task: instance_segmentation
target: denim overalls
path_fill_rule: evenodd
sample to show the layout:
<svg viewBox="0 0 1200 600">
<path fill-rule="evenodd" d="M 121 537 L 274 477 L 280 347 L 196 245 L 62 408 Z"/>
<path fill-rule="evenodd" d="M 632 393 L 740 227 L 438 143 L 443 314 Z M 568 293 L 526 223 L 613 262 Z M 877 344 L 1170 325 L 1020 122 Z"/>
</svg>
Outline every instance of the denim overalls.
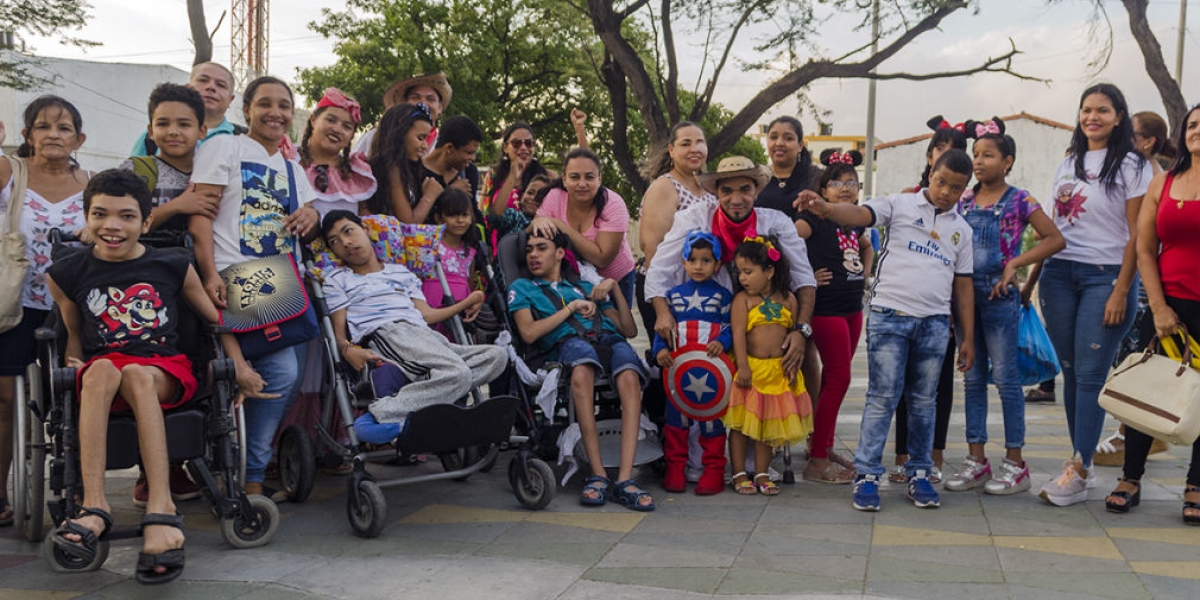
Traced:
<svg viewBox="0 0 1200 600">
<path fill-rule="evenodd" d="M 991 376 L 999 392 L 1003 411 L 1006 448 L 1021 448 L 1024 443 L 1024 404 L 1017 367 L 1018 326 L 1020 310 L 1020 292 L 1015 287 L 1007 290 L 1005 295 L 989 299 L 992 290 L 1002 277 L 1005 262 L 1001 247 L 1001 229 L 1004 217 L 1011 212 L 1019 190 L 1010 185 L 995 205 L 979 208 L 963 207 L 961 213 L 973 232 L 974 271 L 973 275 L 975 356 L 973 366 L 965 373 L 966 436 L 969 444 L 983 444 L 987 442 L 987 387 L 990 363 Z"/>
</svg>

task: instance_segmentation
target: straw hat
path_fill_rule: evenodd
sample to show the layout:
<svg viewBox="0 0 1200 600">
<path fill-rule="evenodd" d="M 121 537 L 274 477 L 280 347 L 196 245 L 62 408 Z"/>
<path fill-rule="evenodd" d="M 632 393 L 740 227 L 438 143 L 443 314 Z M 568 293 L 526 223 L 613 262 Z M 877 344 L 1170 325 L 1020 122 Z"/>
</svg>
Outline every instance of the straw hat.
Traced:
<svg viewBox="0 0 1200 600">
<path fill-rule="evenodd" d="M 452 96 L 452 90 L 444 73 L 438 73 L 423 75 L 397 81 L 391 85 L 383 95 L 383 101 L 385 109 L 404 102 L 408 91 L 414 87 L 423 86 L 428 86 L 434 89 L 440 96 L 443 109 L 450 103 Z"/>
<path fill-rule="evenodd" d="M 762 188 L 770 179 L 770 175 L 764 167 L 756 164 L 748 158 L 740 156 L 732 156 L 721 160 L 715 172 L 709 173 L 700 173 L 696 176 L 701 187 L 713 194 L 717 194 L 717 185 L 720 180 L 741 177 L 749 177 L 755 181 L 758 188 Z"/>
</svg>

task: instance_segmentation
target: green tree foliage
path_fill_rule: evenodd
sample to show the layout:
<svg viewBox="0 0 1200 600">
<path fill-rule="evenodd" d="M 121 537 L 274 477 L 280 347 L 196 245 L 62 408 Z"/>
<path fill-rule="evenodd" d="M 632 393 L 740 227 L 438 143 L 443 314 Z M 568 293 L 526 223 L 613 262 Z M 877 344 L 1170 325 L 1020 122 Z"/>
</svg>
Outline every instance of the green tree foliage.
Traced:
<svg viewBox="0 0 1200 600">
<path fill-rule="evenodd" d="M 86 22 L 90 5 L 86 0 L 0 0 L 0 32 L 13 32 L 18 38 L 22 34 L 32 34 L 45 37 L 58 37 L 60 43 L 83 47 L 100 45 L 96 42 L 73 37 L 67 33 L 80 29 Z M 43 70 L 37 69 L 37 59 L 14 52 L 1 52 L 0 57 L 0 86 L 23 90 L 33 89 L 48 82 Z"/>
</svg>

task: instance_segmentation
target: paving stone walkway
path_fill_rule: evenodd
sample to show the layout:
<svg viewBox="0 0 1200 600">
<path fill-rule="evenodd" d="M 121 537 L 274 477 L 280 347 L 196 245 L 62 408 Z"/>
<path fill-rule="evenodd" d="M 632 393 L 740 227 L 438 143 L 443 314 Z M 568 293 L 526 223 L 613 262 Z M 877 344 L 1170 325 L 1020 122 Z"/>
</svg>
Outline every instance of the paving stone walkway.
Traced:
<svg viewBox="0 0 1200 600">
<path fill-rule="evenodd" d="M 943 492 L 940 510 L 918 510 L 905 499 L 903 486 L 884 484 L 882 513 L 859 513 L 850 508 L 850 487 L 800 482 L 772 498 L 724 493 L 711 497 L 661 492 L 649 468 L 637 473 L 659 502 L 657 511 L 642 515 L 611 504 L 596 510 L 578 505 L 578 477 L 542 512 L 520 509 L 505 481 L 505 454 L 496 469 L 464 481 L 385 489 L 389 523 L 379 538 L 367 540 L 353 536 L 346 521 L 343 479 L 323 474 L 307 504 L 282 506 L 282 526 L 273 543 L 260 549 L 236 550 L 225 544 L 203 501 L 180 502 L 188 534 L 186 571 L 180 581 L 161 587 L 141 587 L 131 578 L 139 544 L 132 540 L 113 542 L 109 561 L 96 573 L 53 574 L 39 556 L 40 546 L 18 540 L 12 529 L 0 529 L 0 598 L 25 600 L 194 598 L 199 600 L 408 599 L 684 599 L 717 597 L 973 599 L 1200 599 L 1200 528 L 1184 527 L 1179 514 L 1188 454 L 1178 447 L 1150 459 L 1141 506 L 1125 516 L 1105 512 L 1102 498 L 1115 484 L 1119 468 L 1098 467 L 1099 481 L 1085 505 L 1055 509 L 1030 494 L 999 498 L 974 492 Z M 1035 489 L 1057 472 L 1070 451 L 1061 403 L 1029 406 L 1027 458 L 1035 474 Z M 854 363 L 856 376 L 839 419 L 838 444 L 853 451 L 865 390 L 865 354 Z M 129 497 L 135 472 L 112 472 L 109 485 L 118 523 L 134 525 L 139 516 Z M 959 388 L 946 460 L 961 460 L 966 450 Z M 989 420 L 992 436 L 1001 437 L 1000 407 L 993 391 Z M 433 461 L 413 467 L 371 466 L 383 475 L 401 469 L 440 470 Z M 988 453 L 998 459 L 1004 450 L 990 443 Z"/>
</svg>

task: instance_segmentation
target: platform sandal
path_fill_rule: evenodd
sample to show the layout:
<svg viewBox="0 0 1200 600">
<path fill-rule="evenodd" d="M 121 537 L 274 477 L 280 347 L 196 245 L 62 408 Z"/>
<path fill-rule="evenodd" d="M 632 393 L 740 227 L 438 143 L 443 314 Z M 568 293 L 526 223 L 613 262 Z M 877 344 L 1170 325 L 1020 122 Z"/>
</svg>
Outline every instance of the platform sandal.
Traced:
<svg viewBox="0 0 1200 600">
<path fill-rule="evenodd" d="M 580 504 L 588 506 L 601 506 L 605 504 L 613 484 L 608 478 L 600 476 L 591 476 L 585 480 L 585 484 L 580 496 Z M 591 497 L 587 496 L 588 490 L 597 493 L 596 497 Z"/>
<path fill-rule="evenodd" d="M 185 563 L 185 555 L 184 546 L 178 548 L 170 549 L 157 554 L 148 554 L 144 552 L 139 552 L 135 574 L 138 582 L 142 584 L 161 584 L 174 580 L 182 573 Z M 143 518 L 140 525 L 140 529 L 144 536 L 144 529 L 149 526 L 165 526 L 174 527 L 182 531 L 183 527 L 183 516 L 160 513 L 148 513 Z M 165 571 L 160 573 L 155 570 L 159 567 L 164 567 Z"/>
<path fill-rule="evenodd" d="M 1183 503 L 1182 514 L 1183 522 L 1187 525 L 1196 526 L 1200 526 L 1200 503 L 1185 500 Z M 1189 493 L 1200 493 L 1200 487 L 1194 486 L 1185 486 L 1185 495 Z M 1194 513 L 1188 514 L 1189 509 Z"/>
<path fill-rule="evenodd" d="M 611 490 L 612 499 L 629 509 L 641 512 L 648 512 L 656 509 L 651 495 L 640 488 L 639 484 L 633 479 L 628 479 L 614 484 Z M 643 498 L 651 498 L 651 503 L 643 505 L 639 502 Z"/>
<path fill-rule="evenodd" d="M 1135 490 L 1131 493 L 1127 491 L 1119 491 L 1115 490 L 1109 493 L 1105 500 L 1106 511 L 1114 513 L 1128 513 L 1130 509 L 1140 504 L 1140 480 L 1134 480 L 1122 478 L 1118 478 L 1118 482 L 1123 482 L 1134 486 Z M 1114 500 L 1120 500 L 1120 503 L 1114 502 Z"/>
<path fill-rule="evenodd" d="M 74 518 L 65 520 L 54 532 L 52 539 L 55 546 L 65 554 L 80 561 L 91 562 L 96 556 L 99 542 L 105 538 L 113 526 L 113 519 L 110 513 L 102 509 L 85 507 L 80 510 Z M 99 535 L 75 520 L 88 516 L 94 516 L 100 518 L 105 525 Z M 64 537 L 69 534 L 74 534 L 80 536 L 80 541 L 74 541 Z"/>
<path fill-rule="evenodd" d="M 759 473 L 754 478 L 754 484 L 759 494 L 770 496 L 778 495 L 780 493 L 780 489 L 776 483 L 770 479 L 770 475 L 767 473 Z"/>
<path fill-rule="evenodd" d="M 746 495 L 752 495 L 758 493 L 754 484 L 747 472 L 743 471 L 732 475 L 731 483 L 736 493 Z"/>
</svg>

